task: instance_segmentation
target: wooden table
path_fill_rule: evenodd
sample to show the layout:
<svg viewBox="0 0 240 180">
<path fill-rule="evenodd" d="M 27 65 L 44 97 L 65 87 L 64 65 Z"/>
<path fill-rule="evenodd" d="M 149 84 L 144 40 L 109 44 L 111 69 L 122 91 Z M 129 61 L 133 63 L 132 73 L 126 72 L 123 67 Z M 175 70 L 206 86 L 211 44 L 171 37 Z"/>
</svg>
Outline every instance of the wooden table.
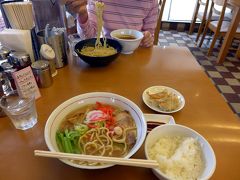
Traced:
<svg viewBox="0 0 240 180">
<path fill-rule="evenodd" d="M 67 165 L 56 159 L 36 157 L 32 154 L 35 149 L 48 150 L 44 140 L 44 127 L 48 117 L 53 110 L 62 102 L 74 96 L 84 93 L 96 91 L 103 91 L 116 93 L 126 97 L 133 101 L 141 108 L 144 113 L 155 113 L 146 106 L 142 100 L 142 93 L 146 88 L 156 85 L 162 85 L 169 86 L 178 90 L 184 95 L 186 102 L 185 107 L 179 112 L 173 114 L 176 123 L 182 124 L 194 129 L 204 136 L 211 144 L 215 152 L 217 160 L 217 167 L 212 179 L 220 180 L 223 179 L 239 179 L 240 175 L 240 122 L 233 113 L 222 97 L 218 92 L 188 49 L 175 47 L 163 48 L 155 47 L 151 49 L 140 49 L 131 55 L 120 55 L 118 59 L 108 66 L 100 68 L 91 68 L 82 62 L 77 61 L 73 61 L 67 66 L 58 70 L 58 74 L 54 79 L 53 85 L 49 88 L 41 89 L 42 98 L 37 100 L 38 122 L 33 128 L 26 131 L 16 130 L 13 126 L 8 118 L 0 118 L 0 179 L 13 180 L 30 180 L 61 179 L 65 180 L 70 179 L 89 180 L 93 179 L 136 180 L 158 179 L 152 173 L 150 169 L 132 167 L 116 166 L 107 169 L 97 170 L 86 170 L 74 168 Z M 144 158 L 143 146 L 134 156 L 136 158 Z"/>
<path fill-rule="evenodd" d="M 230 4 L 233 8 L 233 15 L 232 20 L 227 33 L 225 36 L 224 41 L 221 47 L 220 52 L 217 58 L 217 63 L 222 63 L 225 59 L 226 55 L 227 57 L 228 50 L 231 44 L 236 32 L 238 25 L 239 27 L 240 19 L 240 0 L 228 0 L 228 4 Z M 237 52 L 237 57 L 240 58 L 239 53 L 240 55 L 240 48 Z"/>
</svg>

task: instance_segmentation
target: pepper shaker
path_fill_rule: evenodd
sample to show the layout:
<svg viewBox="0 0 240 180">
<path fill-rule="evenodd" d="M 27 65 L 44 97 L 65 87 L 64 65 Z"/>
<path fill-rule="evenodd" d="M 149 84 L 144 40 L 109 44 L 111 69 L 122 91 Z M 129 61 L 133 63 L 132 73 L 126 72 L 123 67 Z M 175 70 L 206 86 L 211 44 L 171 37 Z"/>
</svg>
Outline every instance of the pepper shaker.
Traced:
<svg viewBox="0 0 240 180">
<path fill-rule="evenodd" d="M 53 82 L 50 70 L 49 63 L 48 61 L 43 60 L 39 60 L 35 62 L 31 65 L 33 72 L 34 75 L 39 88 L 46 88 L 51 86 Z"/>
</svg>

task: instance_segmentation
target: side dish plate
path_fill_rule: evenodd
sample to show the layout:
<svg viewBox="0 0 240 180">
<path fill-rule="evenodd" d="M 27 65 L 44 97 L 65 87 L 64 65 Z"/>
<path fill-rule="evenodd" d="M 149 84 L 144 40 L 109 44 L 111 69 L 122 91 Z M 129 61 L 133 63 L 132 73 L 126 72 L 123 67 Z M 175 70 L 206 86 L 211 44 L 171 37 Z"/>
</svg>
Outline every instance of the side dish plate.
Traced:
<svg viewBox="0 0 240 180">
<path fill-rule="evenodd" d="M 165 86 L 153 86 L 148 88 L 143 92 L 142 97 L 143 100 L 146 105 L 153 110 L 162 113 L 168 113 L 166 114 L 174 113 L 181 110 L 185 105 L 185 100 L 182 94 L 176 90 L 172 88 Z M 153 103 L 148 94 L 148 92 L 153 93 L 158 93 L 163 91 L 165 91 L 172 94 L 176 96 L 179 102 L 179 104 L 177 108 L 172 110 L 166 111 L 168 110 L 161 109 L 160 107 Z"/>
</svg>

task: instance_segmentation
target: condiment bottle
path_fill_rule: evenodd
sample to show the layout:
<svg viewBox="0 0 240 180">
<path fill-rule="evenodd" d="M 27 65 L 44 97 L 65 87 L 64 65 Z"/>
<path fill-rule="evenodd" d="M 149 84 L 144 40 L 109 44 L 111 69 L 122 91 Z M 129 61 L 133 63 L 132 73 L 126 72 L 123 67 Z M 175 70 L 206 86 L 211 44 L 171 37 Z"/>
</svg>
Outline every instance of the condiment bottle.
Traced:
<svg viewBox="0 0 240 180">
<path fill-rule="evenodd" d="M 8 61 L 8 58 L 10 51 L 8 48 L 1 46 L 0 49 L 0 65 L 3 63 Z"/>
<path fill-rule="evenodd" d="M 25 53 L 27 52 L 16 51 L 15 52 L 11 52 L 9 55 L 9 60 L 12 65 L 19 70 L 31 65 L 31 60 L 29 54 Z"/>
<path fill-rule="evenodd" d="M 42 44 L 40 50 L 40 54 L 43 59 L 48 61 L 49 62 L 50 70 L 52 77 L 53 77 L 57 75 L 57 71 L 55 65 L 55 53 L 53 49 L 48 45 L 46 44 Z"/>
<path fill-rule="evenodd" d="M 1 90 L 0 95 L 1 96 L 4 94 L 9 94 L 9 92 L 13 91 L 11 84 L 11 83 L 5 73 L 6 72 L 0 72 L 0 92 Z"/>
<path fill-rule="evenodd" d="M 2 82 L 3 84 L 2 79 L 2 73 L 0 73 L 0 96 L 1 98 L 4 94 L 3 85 Z M 6 115 L 1 107 L 0 108 L 0 117 L 2 117 L 6 116 Z"/>
<path fill-rule="evenodd" d="M 16 88 L 15 82 L 12 76 L 12 73 L 16 72 L 18 70 L 12 66 L 14 65 L 9 64 L 11 63 L 5 62 L 1 64 L 2 69 L 3 67 L 4 72 L 11 83 L 12 88 L 15 90 Z"/>
<path fill-rule="evenodd" d="M 5 95 L 11 92 L 12 91 L 13 91 L 11 84 L 9 80 L 4 72 L 0 72 L 0 98 L 4 95 Z M 0 117 L 2 117 L 6 116 L 6 115 L 3 110 L 4 109 L 0 108 Z"/>
<path fill-rule="evenodd" d="M 31 65 L 33 72 L 34 75 L 39 88 L 46 88 L 51 86 L 53 82 L 49 66 L 49 62 L 44 60 L 39 60 L 35 62 Z"/>
</svg>

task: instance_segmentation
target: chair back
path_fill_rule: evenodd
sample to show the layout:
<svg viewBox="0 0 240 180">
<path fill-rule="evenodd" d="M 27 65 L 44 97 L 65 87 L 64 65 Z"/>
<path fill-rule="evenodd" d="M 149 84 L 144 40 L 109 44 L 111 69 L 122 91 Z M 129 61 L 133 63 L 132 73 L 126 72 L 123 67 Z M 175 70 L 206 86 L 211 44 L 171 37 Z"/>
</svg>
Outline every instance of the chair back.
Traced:
<svg viewBox="0 0 240 180">
<path fill-rule="evenodd" d="M 201 20 L 201 23 L 198 30 L 198 34 L 197 39 L 198 39 L 202 30 L 204 24 L 206 20 L 209 4 L 209 0 L 197 0 L 195 6 L 191 22 L 189 30 L 189 34 L 192 34 L 194 30 L 196 19 L 197 21 L 197 18 Z"/>
<path fill-rule="evenodd" d="M 223 6 L 225 2 L 225 0 L 213 0 L 214 4 L 219 6 Z"/>
<path fill-rule="evenodd" d="M 200 0 L 198 0 L 198 3 L 201 5 L 206 6 L 206 5 L 209 0 L 204 0 L 206 1 Z"/>
<path fill-rule="evenodd" d="M 158 12 L 159 11 L 157 24 L 154 35 L 154 45 L 157 45 L 158 43 L 159 34 L 161 27 L 161 23 L 164 9 L 166 1 L 167 0 L 159 0 L 159 8 Z"/>
<path fill-rule="evenodd" d="M 212 0 L 211 8 L 210 13 L 210 17 L 212 14 L 213 13 L 220 15 L 218 22 L 217 32 L 218 30 L 220 31 L 222 25 L 222 21 L 224 20 L 225 13 L 227 6 L 227 1 L 229 0 Z M 221 10 L 217 9 L 217 7 L 219 7 L 220 5 Z M 210 19 L 209 20 L 210 22 Z"/>
</svg>

